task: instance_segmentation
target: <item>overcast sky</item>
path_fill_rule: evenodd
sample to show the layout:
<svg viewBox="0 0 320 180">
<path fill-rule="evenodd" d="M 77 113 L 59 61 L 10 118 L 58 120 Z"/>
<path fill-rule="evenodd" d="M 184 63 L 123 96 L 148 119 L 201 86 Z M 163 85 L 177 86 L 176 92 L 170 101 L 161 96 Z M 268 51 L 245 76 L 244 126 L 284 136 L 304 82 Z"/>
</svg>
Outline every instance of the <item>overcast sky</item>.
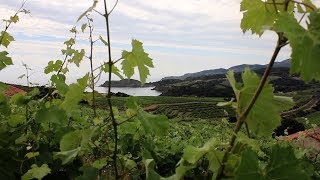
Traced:
<svg viewBox="0 0 320 180">
<path fill-rule="evenodd" d="M 242 17 L 240 10 L 240 0 L 120 0 L 111 17 L 111 42 L 114 59 L 120 58 L 121 50 L 131 50 L 131 39 L 137 39 L 143 42 L 146 50 L 153 59 L 155 68 L 151 70 L 151 76 L 147 81 L 156 81 L 165 76 L 180 75 L 187 73 L 216 68 L 225 68 L 240 64 L 264 64 L 268 62 L 275 46 L 276 35 L 270 32 L 265 33 L 261 38 L 249 33 L 243 34 L 240 28 L 240 21 Z M 17 80 L 17 77 L 24 73 L 22 62 L 26 63 L 33 69 L 31 81 L 43 84 L 48 82 L 49 76 L 43 75 L 42 70 L 50 60 L 62 59 L 60 50 L 64 48 L 63 42 L 72 37 L 68 30 L 76 24 L 80 30 L 82 22 L 76 23 L 77 17 L 92 4 L 93 0 L 28 0 L 25 8 L 31 11 L 31 15 L 21 15 L 19 24 L 14 24 L 8 31 L 16 38 L 8 50 L 13 58 L 15 65 L 0 71 L 0 81 L 15 83 L 22 83 L 26 80 Z M 22 0 L 0 0 L 0 17 L 7 19 L 19 8 Z M 95 13 L 91 13 L 95 20 L 95 37 L 106 36 L 104 18 Z M 84 61 L 79 69 L 75 68 L 68 74 L 69 82 L 73 81 L 88 71 L 88 60 Z M 95 67 L 107 59 L 106 48 L 100 43 L 95 48 Z M 77 48 L 88 49 L 87 33 L 79 36 Z M 280 53 L 278 61 L 289 58 L 291 49 L 287 48 Z M 108 0 L 109 8 L 114 4 L 115 0 Z M 102 0 L 96 9 L 102 11 Z M 3 22 L 0 29 L 4 28 Z M 102 82 L 107 78 L 102 78 Z"/>
</svg>

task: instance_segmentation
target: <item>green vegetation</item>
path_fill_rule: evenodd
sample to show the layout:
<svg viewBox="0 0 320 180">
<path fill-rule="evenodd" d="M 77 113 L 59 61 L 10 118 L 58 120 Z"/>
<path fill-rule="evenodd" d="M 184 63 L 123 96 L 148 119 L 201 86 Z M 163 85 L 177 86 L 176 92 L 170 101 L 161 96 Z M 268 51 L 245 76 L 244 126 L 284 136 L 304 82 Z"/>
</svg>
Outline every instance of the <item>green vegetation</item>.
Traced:
<svg viewBox="0 0 320 180">
<path fill-rule="evenodd" d="M 191 179 L 320 179 L 319 158 L 309 156 L 310 149 L 300 149 L 290 142 L 278 142 L 272 136 L 275 128 L 281 124 L 281 113 L 294 107 L 293 99 L 285 96 L 276 96 L 268 78 L 274 63 L 281 49 L 287 45 L 292 46 L 292 57 L 291 72 L 300 73 L 304 81 L 320 80 L 319 65 L 316 61 L 320 51 L 320 27 L 317 23 L 320 18 L 319 9 L 309 0 L 298 1 L 288 0 L 242 0 L 241 11 L 244 15 L 240 25 L 243 31 L 250 31 L 261 36 L 267 30 L 275 31 L 279 38 L 269 64 L 261 78 L 247 67 L 241 75 L 241 80 L 235 76 L 233 71 L 228 71 L 227 78 L 234 92 L 235 99 L 225 102 L 223 98 L 155 97 L 142 97 L 116 98 L 111 96 L 111 88 L 112 74 L 129 78 L 135 73 L 135 68 L 139 70 L 140 81 L 145 82 L 153 65 L 152 60 L 145 51 L 141 42 L 137 40 L 132 40 L 132 51 L 124 50 L 121 57 L 117 58 L 112 57 L 109 18 L 119 1 L 110 9 L 106 0 L 103 1 L 104 13 L 95 10 L 98 1 L 94 0 L 92 5 L 78 18 L 78 22 L 86 20 L 81 26 L 81 32 L 75 27 L 69 30 L 73 37 L 64 42 L 65 48 L 61 50 L 63 59 L 51 60 L 43 72 L 51 75 L 51 89 L 43 96 L 37 88 L 27 94 L 19 93 L 11 97 L 7 96 L 3 93 L 8 87 L 0 82 L 0 179 L 40 179 L 45 178 L 60 179 L 64 178 L 73 179 L 166 179 L 170 180 Z M 93 67 L 93 47 L 95 42 L 92 38 L 94 33 L 92 25 L 93 20 L 88 13 L 95 11 L 106 21 L 106 41 L 101 35 L 99 39 L 108 49 L 108 61 L 98 67 Z M 85 57 L 90 61 L 91 70 L 69 86 L 66 82 L 67 76 L 71 63 L 78 67 Z M 4 21 L 5 27 L 1 33 L 0 46 L 6 49 L 14 39 L 8 32 L 10 25 L 19 21 L 18 14 L 30 12 L 23 9 L 24 3 L 15 15 Z M 94 82 L 103 75 L 109 76 L 107 97 L 103 98 L 94 91 Z M 90 53 L 75 48 L 78 33 L 85 33 L 89 36 Z M 3 50 L 0 54 L 0 71 L 13 63 L 10 54 Z M 310 95 L 308 91 L 294 94 L 299 104 L 305 102 Z M 319 112 L 315 112 L 306 116 L 314 123 L 318 123 Z M 301 24 L 302 20 L 295 19 L 302 16 L 308 19 L 308 25 Z M 236 117 L 236 123 L 229 123 L 226 117 Z M 83 93 L 87 87 L 92 88 L 92 93 Z M 117 68 L 117 63 L 121 64 L 121 68 Z M 168 119 L 163 113 L 172 118 Z"/>
</svg>

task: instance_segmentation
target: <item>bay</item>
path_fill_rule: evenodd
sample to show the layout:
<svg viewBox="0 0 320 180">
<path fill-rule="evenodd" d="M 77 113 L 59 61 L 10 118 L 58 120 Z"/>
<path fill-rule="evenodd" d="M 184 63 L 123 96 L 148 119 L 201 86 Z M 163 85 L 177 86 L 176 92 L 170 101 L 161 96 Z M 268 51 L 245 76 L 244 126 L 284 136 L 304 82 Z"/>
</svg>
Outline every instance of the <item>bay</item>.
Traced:
<svg viewBox="0 0 320 180">
<path fill-rule="evenodd" d="M 111 90 L 111 92 L 115 93 L 120 92 L 133 96 L 158 96 L 162 93 L 161 92 L 153 90 L 151 90 L 155 87 L 139 87 L 135 88 L 131 87 L 113 87 Z M 95 87 L 95 90 L 99 92 L 100 93 L 107 93 L 108 89 L 107 87 Z"/>
</svg>

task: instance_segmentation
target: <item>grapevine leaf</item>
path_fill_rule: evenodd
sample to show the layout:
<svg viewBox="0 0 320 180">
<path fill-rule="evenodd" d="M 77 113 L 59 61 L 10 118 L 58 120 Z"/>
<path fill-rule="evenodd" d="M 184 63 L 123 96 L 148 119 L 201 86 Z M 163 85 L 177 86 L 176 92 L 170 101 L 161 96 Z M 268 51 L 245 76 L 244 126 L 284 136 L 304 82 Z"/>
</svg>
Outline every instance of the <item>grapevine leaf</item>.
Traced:
<svg viewBox="0 0 320 180">
<path fill-rule="evenodd" d="M 240 164 L 236 170 L 235 174 L 236 176 L 235 180 L 244 180 L 242 179 L 251 180 L 257 180 L 262 179 L 262 173 L 259 167 L 258 163 L 259 163 L 257 154 L 253 151 L 249 149 L 243 152 L 242 155 L 241 159 Z"/>
<path fill-rule="evenodd" d="M 74 38 L 70 38 L 69 40 L 64 42 L 65 46 L 66 44 L 68 48 L 69 46 L 69 48 L 75 44 L 75 39 Z M 69 54 L 68 53 L 68 55 L 69 55 Z"/>
<path fill-rule="evenodd" d="M 98 2 L 98 0 L 94 0 L 93 5 L 86 10 L 85 12 L 80 15 L 77 21 L 77 22 L 81 20 L 83 17 L 87 15 L 87 13 L 92 12 L 90 11 L 94 11 L 93 10 L 96 6 Z"/>
<path fill-rule="evenodd" d="M 81 146 L 81 131 L 77 130 L 72 132 L 71 132 L 64 135 L 61 140 L 60 143 L 60 151 L 67 151 L 75 149 Z"/>
<path fill-rule="evenodd" d="M 49 168 L 47 164 L 44 164 L 40 167 L 39 167 L 35 164 L 33 164 L 29 170 L 20 178 L 23 180 L 27 180 L 36 179 L 40 180 L 47 175 L 51 173 L 51 169 Z"/>
<path fill-rule="evenodd" d="M 7 101 L 7 99 L 6 95 L 5 95 L 2 93 L 0 93 L 0 114 L 7 116 L 9 116 L 11 112 L 11 109 Z"/>
<path fill-rule="evenodd" d="M 86 23 L 82 25 L 81 28 L 82 32 L 84 32 L 87 27 L 87 24 Z"/>
<path fill-rule="evenodd" d="M 164 115 L 156 115 L 150 114 L 144 111 L 139 111 L 138 115 L 138 119 L 141 123 L 146 133 L 154 133 L 158 135 L 164 135 L 168 129 L 169 127 L 169 122 L 168 118 Z"/>
<path fill-rule="evenodd" d="M 99 174 L 99 170 L 96 168 L 88 166 L 84 166 L 79 169 L 80 170 L 83 172 L 83 175 L 80 176 L 75 178 L 75 180 L 91 180 L 98 179 L 97 177 Z"/>
<path fill-rule="evenodd" d="M 99 38 L 102 43 L 106 46 L 108 46 L 109 45 L 107 41 L 105 40 L 104 39 L 101 35 Z"/>
<path fill-rule="evenodd" d="M 306 174 L 301 166 L 302 162 L 297 159 L 294 153 L 292 146 L 282 147 L 281 145 L 277 144 L 272 148 L 272 149 L 269 162 L 265 170 L 265 176 L 266 176 L 270 179 L 285 179 L 292 180 L 296 179 L 297 180 L 309 179 L 307 174 Z"/>
<path fill-rule="evenodd" d="M 8 55 L 8 52 L 4 51 L 3 51 L 1 52 L 0 53 L 0 70 L 1 70 L 8 66 L 9 65 L 13 65 L 12 59 L 6 55 Z"/>
<path fill-rule="evenodd" d="M 216 140 L 214 139 L 212 139 L 208 141 L 203 147 L 199 148 L 193 147 L 195 146 L 190 146 L 190 145 L 185 148 L 183 152 L 183 159 L 192 164 L 194 164 L 203 156 L 210 151 L 213 146 L 216 145 Z"/>
<path fill-rule="evenodd" d="M 295 104 L 292 97 L 278 96 L 274 96 L 274 103 L 273 101 L 274 106 L 276 106 L 279 111 L 280 112 L 288 110 L 294 107 Z"/>
<path fill-rule="evenodd" d="M 52 61 L 50 61 L 44 71 L 46 75 L 47 74 L 48 74 L 52 72 L 58 72 L 60 69 L 63 63 L 61 60 L 57 60 L 56 62 Z"/>
<path fill-rule="evenodd" d="M 76 108 L 78 104 L 83 97 L 84 96 L 83 93 L 84 92 L 86 87 L 87 87 L 87 83 L 89 78 L 89 76 L 88 74 L 83 77 L 83 78 L 76 80 L 79 82 L 75 84 L 71 84 L 69 87 L 69 89 L 65 96 L 65 98 L 62 104 L 61 103 L 61 107 L 67 111 L 67 112 L 71 112 L 74 108 Z"/>
<path fill-rule="evenodd" d="M 51 81 L 55 84 L 57 89 L 61 95 L 65 95 L 68 91 L 69 90 L 69 86 L 65 83 L 66 79 L 65 75 L 61 74 L 57 74 L 59 75 L 52 75 L 51 77 Z"/>
<path fill-rule="evenodd" d="M 71 60 L 70 58 L 70 62 L 71 62 L 75 63 L 77 67 L 79 67 L 81 62 L 82 61 L 85 54 L 85 52 L 83 48 L 80 52 L 75 50 L 74 52 L 74 56 L 73 56 Z"/>
<path fill-rule="evenodd" d="M 143 44 L 140 41 L 136 40 L 132 40 L 132 50 L 131 52 L 125 51 L 122 52 L 122 56 L 124 60 L 122 62 L 122 69 L 124 73 L 129 79 L 133 76 L 135 67 L 138 67 L 139 72 L 140 76 L 140 80 L 143 85 L 146 81 L 148 75 L 149 76 L 150 75 L 149 68 L 154 68 L 152 60 L 149 56 L 150 55 L 146 53 L 143 48 Z"/>
<path fill-rule="evenodd" d="M 25 157 L 27 157 L 29 159 L 33 158 L 40 155 L 40 153 L 38 152 L 30 152 L 25 155 Z"/>
<path fill-rule="evenodd" d="M 112 70 L 111 68 L 112 73 L 119 77 L 120 79 L 124 79 L 120 72 L 120 70 L 114 65 L 112 65 Z M 102 69 L 105 73 L 109 73 L 109 63 L 106 63 L 102 68 Z"/>
<path fill-rule="evenodd" d="M 2 45 L 6 47 L 6 49 L 13 40 L 14 42 L 14 38 L 8 33 L 4 31 L 1 31 L 1 35 L 0 38 L 2 41 L 0 43 L 1 43 L 0 45 Z"/>
<path fill-rule="evenodd" d="M 247 117 L 246 121 L 251 131 L 258 136 L 270 136 L 275 128 L 280 124 L 280 120 L 281 118 L 278 112 L 277 106 L 274 106 L 274 99 L 273 90 L 272 86 L 267 82 L 253 107 Z M 228 73 L 228 79 L 231 79 L 230 83 L 235 90 L 235 94 L 238 94 L 237 99 L 239 110 L 240 114 L 245 111 L 254 95 L 256 90 L 260 83 L 260 78 L 253 72 L 247 67 L 242 75 L 243 83 L 243 87 L 237 87 L 236 83 L 233 76 L 233 72 Z"/>
<path fill-rule="evenodd" d="M 107 160 L 109 159 L 105 158 L 102 158 L 100 159 L 99 159 L 93 162 L 92 167 L 97 168 L 99 170 L 106 166 L 108 164 Z"/>
<path fill-rule="evenodd" d="M 63 55 L 72 56 L 74 54 L 75 50 L 68 46 L 67 49 L 62 49 L 61 51 Z M 66 43 L 69 41 L 64 42 Z"/>
<path fill-rule="evenodd" d="M 44 107 L 43 107 L 39 110 L 37 112 L 35 117 L 35 121 L 38 123 L 48 123 L 61 124 L 59 125 L 66 124 L 68 121 L 68 117 L 65 111 L 62 109 L 56 106 L 52 106 L 48 108 Z"/>
<path fill-rule="evenodd" d="M 30 96 L 26 96 L 26 94 L 21 92 L 19 93 L 18 93 L 12 96 L 10 100 L 10 103 L 13 104 L 20 106 L 26 105 L 30 100 Z"/>
<path fill-rule="evenodd" d="M 77 148 L 72 150 L 59 152 L 55 153 L 54 154 L 53 158 L 56 159 L 60 159 L 62 162 L 62 164 L 66 164 L 73 161 L 74 158 L 77 157 L 78 153 L 81 151 L 81 147 L 79 147 Z"/>
<path fill-rule="evenodd" d="M 292 49 L 291 60 L 291 73 L 300 73 L 301 77 L 306 81 L 309 82 L 314 79 L 320 80 L 320 65 L 319 61 L 320 47 L 320 24 L 319 26 L 320 18 L 320 12 L 311 12 L 309 18 L 308 29 L 304 29 L 295 18 L 295 17 L 287 13 L 282 13 L 275 25 L 275 28 L 277 31 L 284 32 L 284 36 L 289 39 L 290 45 Z"/>
<path fill-rule="evenodd" d="M 279 114 L 279 110 L 273 105 L 273 98 L 274 100 L 273 90 L 272 86 L 267 82 L 262 91 L 253 107 L 247 117 L 246 122 L 248 123 L 249 129 L 259 136 L 267 136 L 272 134 L 274 129 L 280 124 L 280 120 L 281 118 Z M 240 103 L 241 113 L 246 109 L 254 95 L 257 88 L 260 83 L 260 79 L 255 73 L 250 71 L 248 67 L 242 75 L 244 86 L 241 92 L 240 99 Z"/>
<path fill-rule="evenodd" d="M 11 22 L 16 23 L 19 21 L 19 16 L 15 15 L 16 16 L 11 16 L 10 19 Z"/>
<path fill-rule="evenodd" d="M 12 127 L 16 127 L 25 123 L 26 123 L 26 119 L 25 116 L 16 114 L 12 114 L 9 119 L 8 122 L 8 124 Z"/>
<path fill-rule="evenodd" d="M 243 12 L 243 18 L 241 21 L 241 29 L 245 32 L 249 30 L 253 33 L 257 33 L 260 37 L 264 32 L 264 31 L 271 28 L 272 27 L 277 16 L 276 12 L 273 7 L 268 5 L 264 2 L 260 0 L 243 0 L 241 3 L 240 11 Z"/>
<path fill-rule="evenodd" d="M 242 157 L 239 165 L 235 173 L 237 179 L 260 180 L 258 179 L 265 180 L 281 179 L 288 180 L 302 180 L 310 178 L 305 171 L 303 167 L 304 162 L 297 159 L 291 146 L 283 147 L 277 143 L 276 145 L 272 147 L 270 158 L 267 165 L 263 170 L 259 164 L 258 157 L 256 153 L 251 150 L 247 150 L 242 153 Z"/>
<path fill-rule="evenodd" d="M 144 162 L 146 169 L 146 179 L 149 180 L 164 180 L 168 179 L 169 180 L 169 178 L 164 178 L 159 175 L 154 169 L 155 163 L 153 159 L 146 159 Z"/>
<path fill-rule="evenodd" d="M 63 151 L 67 151 L 78 148 L 79 146 L 83 150 L 87 149 L 89 145 L 88 145 L 94 131 L 93 129 L 85 129 L 83 130 L 78 130 L 71 132 L 68 133 L 63 136 L 60 142 L 60 150 Z"/>
<path fill-rule="evenodd" d="M 218 173 L 218 171 L 221 165 L 220 163 L 221 163 L 223 156 L 223 152 L 221 151 L 210 150 L 212 151 L 208 152 L 208 155 L 207 155 L 209 163 L 209 167 L 208 167 L 214 174 L 216 176 Z M 215 178 L 217 177 L 215 177 L 213 177 Z"/>
</svg>

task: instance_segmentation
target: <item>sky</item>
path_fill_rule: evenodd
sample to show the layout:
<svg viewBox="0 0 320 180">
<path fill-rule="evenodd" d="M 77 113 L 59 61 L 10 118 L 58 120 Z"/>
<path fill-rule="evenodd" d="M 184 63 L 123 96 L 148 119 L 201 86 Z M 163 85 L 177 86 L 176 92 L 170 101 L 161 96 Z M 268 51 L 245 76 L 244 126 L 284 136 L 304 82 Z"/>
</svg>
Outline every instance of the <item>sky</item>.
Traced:
<svg viewBox="0 0 320 180">
<path fill-rule="evenodd" d="M 143 42 L 145 50 L 153 60 L 155 68 L 150 70 L 151 74 L 147 81 L 156 81 L 166 76 L 175 76 L 204 70 L 229 67 L 240 64 L 264 64 L 268 63 L 276 43 L 276 34 L 272 32 L 266 32 L 261 38 L 248 32 L 244 34 L 240 28 L 240 23 L 242 16 L 240 9 L 240 0 L 120 0 L 110 18 L 110 26 L 112 54 L 113 59 L 119 59 L 122 50 L 131 50 L 131 39 L 137 39 Z M 28 0 L 24 8 L 31 11 L 31 15 L 20 15 L 20 22 L 11 26 L 8 32 L 16 38 L 7 50 L 13 59 L 15 65 L 6 68 L 0 72 L 0 81 L 12 83 L 26 84 L 26 79 L 18 79 L 18 77 L 26 72 L 21 63 L 27 64 L 31 69 L 30 81 L 34 83 L 45 84 L 49 82 L 50 76 L 43 73 L 43 69 L 50 60 L 62 59 L 61 49 L 65 48 L 63 42 L 72 37 L 68 30 L 75 26 L 79 29 L 85 21 L 77 22 L 79 15 L 92 5 L 93 0 Z M 0 0 L 0 19 L 7 19 L 20 7 L 22 0 Z M 67 82 L 73 82 L 89 71 L 89 62 L 86 58 L 79 68 L 71 66 L 71 69 L 67 76 Z M 91 15 L 94 19 L 94 38 L 97 39 L 100 35 L 106 38 L 106 29 L 104 18 L 97 13 L 92 12 Z M 101 43 L 97 43 L 94 48 L 94 67 L 98 66 L 107 59 L 107 48 Z M 88 33 L 80 33 L 77 42 L 76 48 L 89 50 Z M 290 57 L 290 48 L 284 48 L 276 61 L 284 60 Z M 97 11 L 103 11 L 103 0 L 99 0 Z M 112 7 L 116 0 L 108 0 L 108 7 Z M 104 75 L 98 84 L 102 84 L 108 75 Z M 4 29 L 5 24 L 1 23 L 0 28 Z M 0 47 L 2 52 L 5 47 Z M 134 78 L 138 78 L 137 74 Z"/>
</svg>

